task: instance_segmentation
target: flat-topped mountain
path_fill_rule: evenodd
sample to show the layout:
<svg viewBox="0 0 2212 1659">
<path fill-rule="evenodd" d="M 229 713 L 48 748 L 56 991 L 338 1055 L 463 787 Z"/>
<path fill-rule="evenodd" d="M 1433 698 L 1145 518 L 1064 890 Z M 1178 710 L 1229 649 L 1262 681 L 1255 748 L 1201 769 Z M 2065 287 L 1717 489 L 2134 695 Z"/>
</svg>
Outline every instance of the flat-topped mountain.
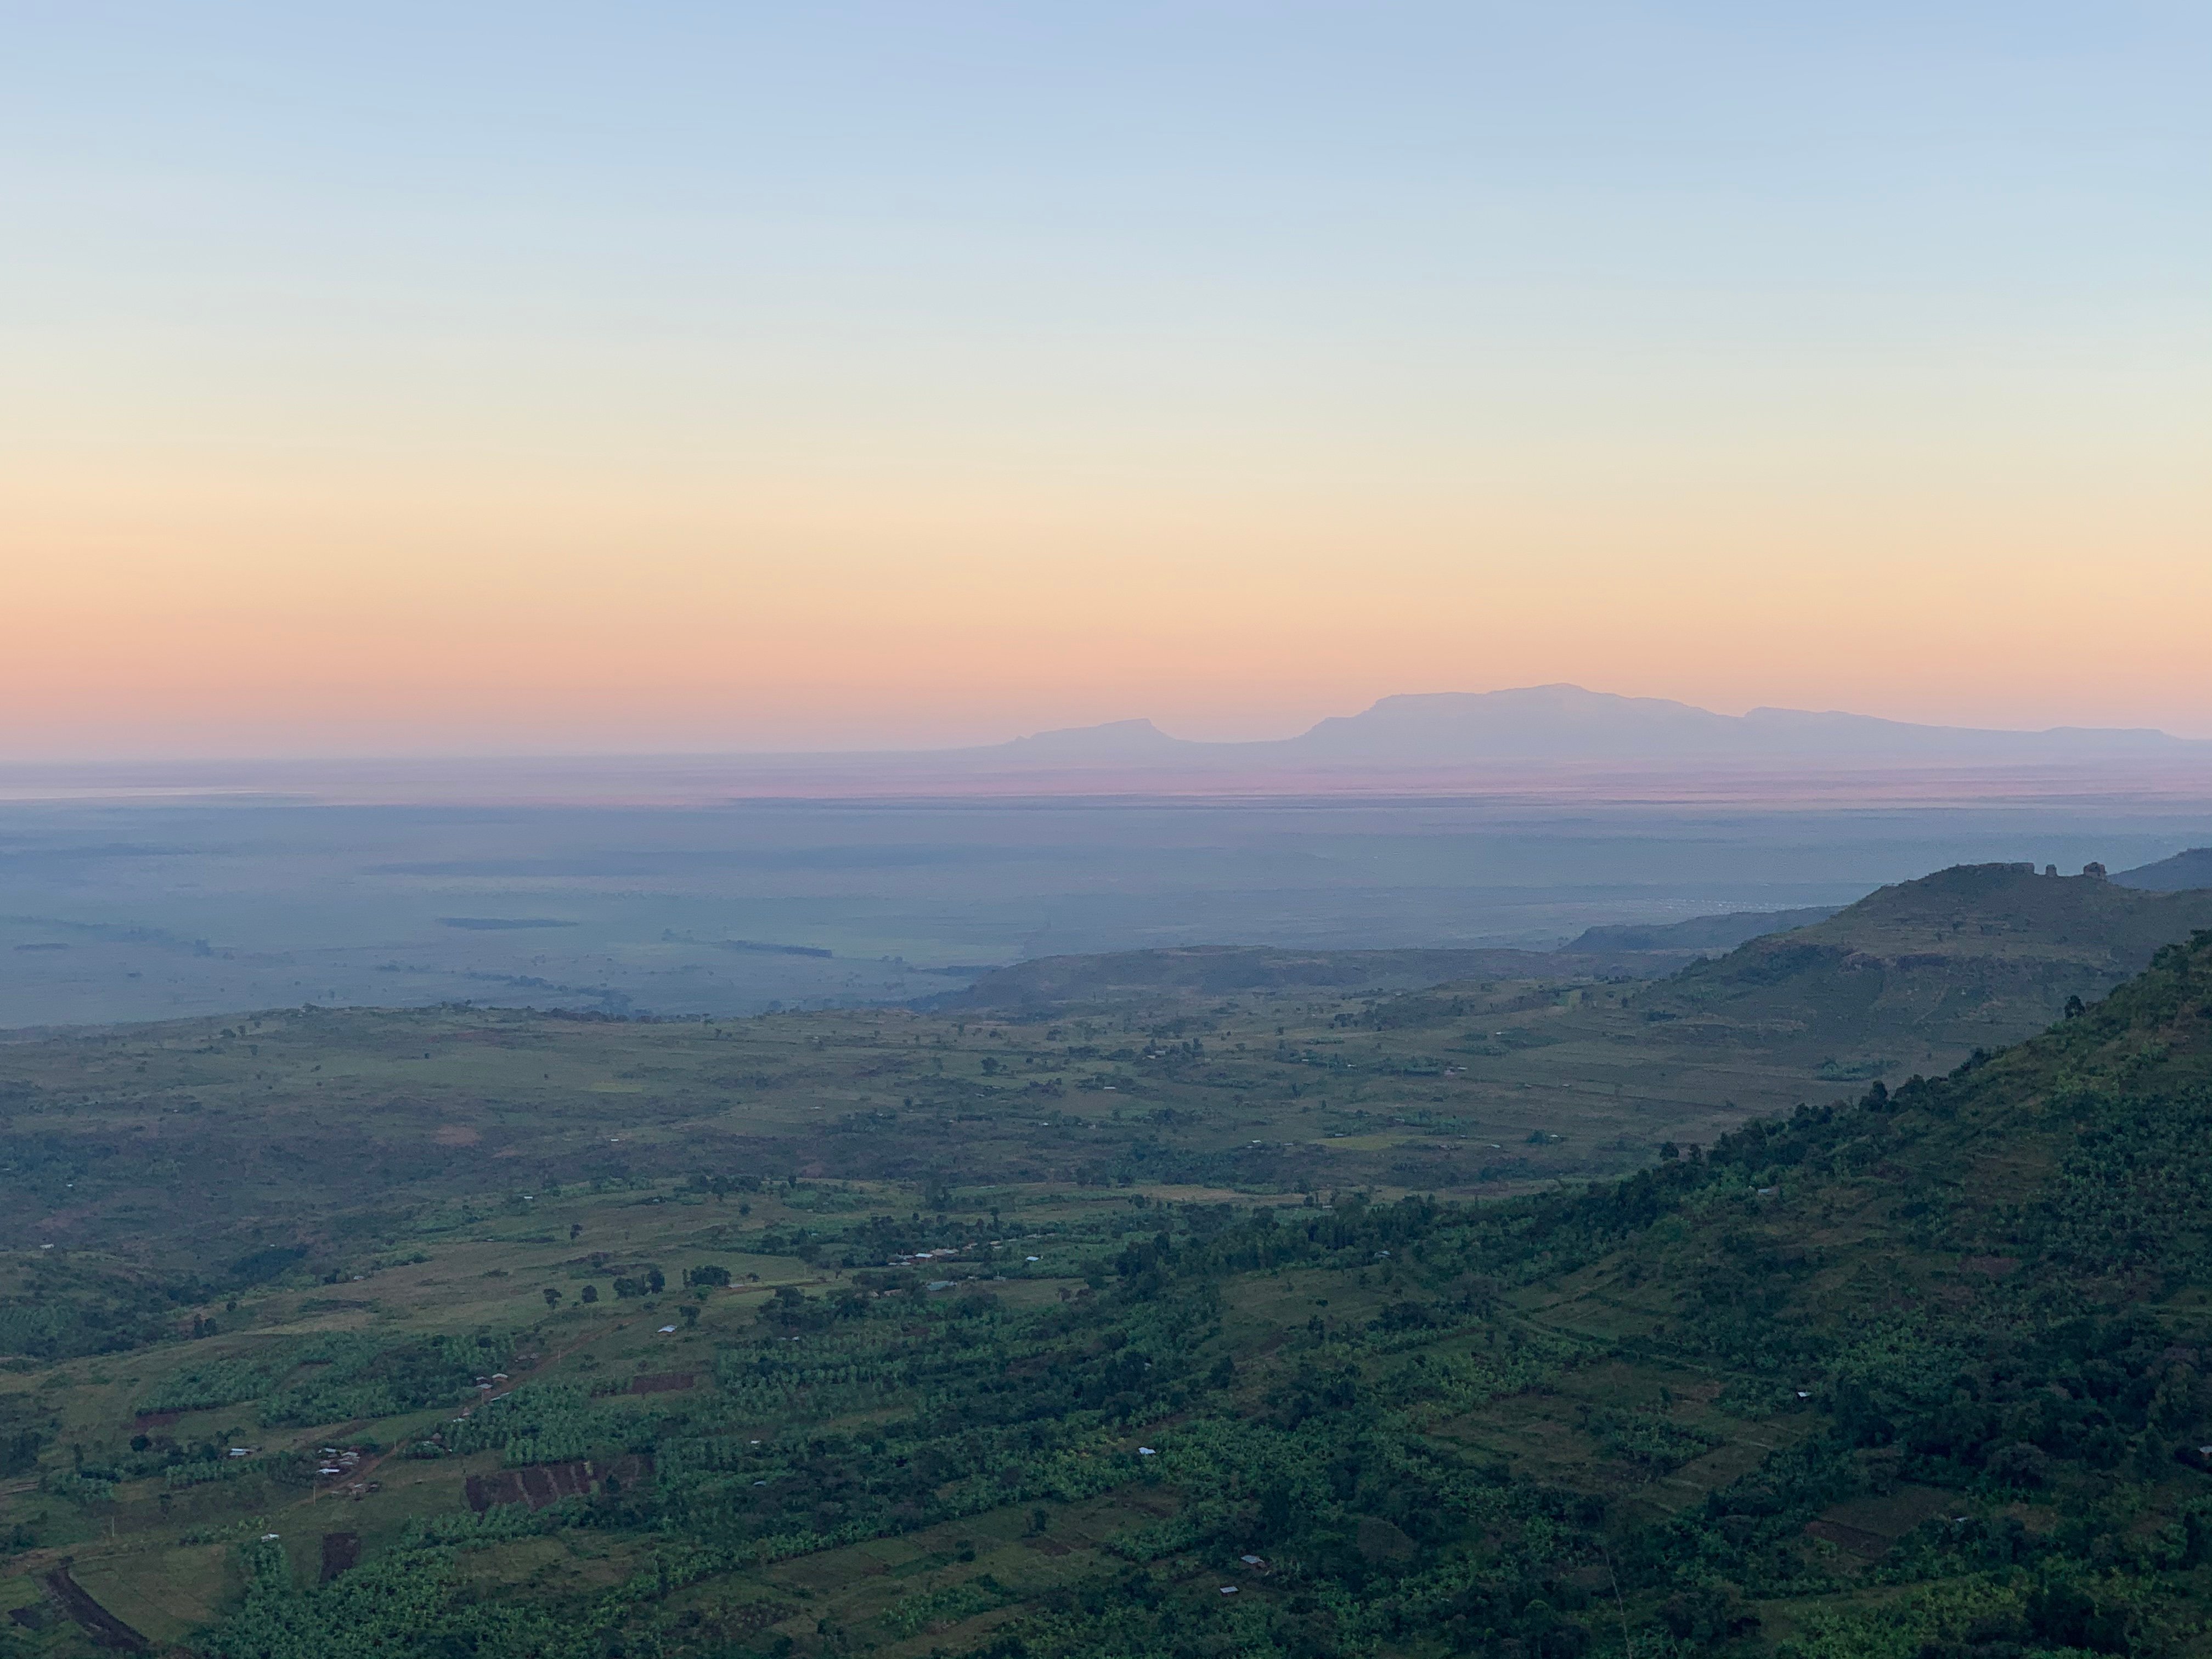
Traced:
<svg viewBox="0 0 2212 1659">
<path fill-rule="evenodd" d="M 1151 760 L 1176 757 L 1200 746 L 1168 735 L 1148 719 L 1137 718 L 1091 726 L 1048 731 L 1018 738 L 990 751 L 1012 758 L 1042 761 L 1090 760 Z"/>
</svg>

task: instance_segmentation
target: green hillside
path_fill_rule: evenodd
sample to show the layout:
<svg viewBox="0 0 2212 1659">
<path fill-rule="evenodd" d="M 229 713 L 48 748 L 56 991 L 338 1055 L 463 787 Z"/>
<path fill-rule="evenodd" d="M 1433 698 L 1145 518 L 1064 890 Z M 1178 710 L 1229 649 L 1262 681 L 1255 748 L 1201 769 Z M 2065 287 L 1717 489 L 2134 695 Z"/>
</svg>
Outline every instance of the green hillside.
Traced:
<svg viewBox="0 0 2212 1659">
<path fill-rule="evenodd" d="M 2124 888 L 2099 878 L 2039 875 L 2027 865 L 1963 866 L 1881 890 L 1820 923 L 1753 940 L 1723 957 L 1690 966 L 1637 1002 L 1644 1014 L 1704 1020 L 1777 1044 L 1805 1043 L 1910 1056 L 1929 1049 L 1957 1053 L 2009 1042 L 2059 1016 L 2070 997 L 2093 1000 L 2142 969 L 2160 946 L 2212 924 L 2212 891 L 2153 892 Z"/>
<path fill-rule="evenodd" d="M 2089 1650 L 2110 1653 L 2197 1650 L 2212 1540 L 2212 1399 L 2205 1347 L 2212 1326 L 2212 933 L 2165 949 L 2147 974 L 2050 1034 L 1935 1080 L 1736 1132 L 1701 1160 L 1676 1158 L 1610 1191 L 1539 1208 L 1621 1218 L 1620 1241 L 1533 1281 L 1519 1300 L 1545 1328 L 1723 1371 L 1744 1397 L 1765 1389 L 1787 1418 L 1802 1392 L 1804 1440 L 1705 1507 L 1694 1532 L 1718 1529 L 1736 1555 L 1729 1575 L 1774 1630 L 1810 1653 Z M 1690 1541 L 1677 1522 L 1669 1550 Z"/>
</svg>

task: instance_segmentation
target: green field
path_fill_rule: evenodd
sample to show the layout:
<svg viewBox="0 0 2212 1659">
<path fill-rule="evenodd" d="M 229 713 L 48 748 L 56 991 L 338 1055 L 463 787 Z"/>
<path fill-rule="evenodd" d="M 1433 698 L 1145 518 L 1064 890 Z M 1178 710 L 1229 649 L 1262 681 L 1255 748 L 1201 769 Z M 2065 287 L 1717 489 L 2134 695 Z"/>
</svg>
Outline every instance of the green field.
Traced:
<svg viewBox="0 0 2212 1659">
<path fill-rule="evenodd" d="M 2029 1651 L 2196 1652 L 2212 1571 L 2212 1477 L 2185 1455 L 2211 1433 L 2212 935 L 2027 1043 L 1897 1088 L 1821 1081 L 1829 1032 L 1777 1018 L 1868 968 L 1765 940 L 1665 984 L 1486 981 L 1376 995 L 1156 988 L 1116 1006 L 851 1012 L 662 1024 L 476 1010 L 285 1014 L 101 1032 L 0 1048 L 8 1188 L 0 1336 L 0 1528 L 9 1541 L 0 1650 L 71 1655 L 137 1642 L 217 1656 L 461 1652 L 502 1656 L 1479 1654 L 1517 1659 L 1789 1646 L 1800 1659 L 2013 1659 Z M 1948 1063 L 1974 1030 L 2023 1020 L 2063 974 L 1982 999 L 1896 997 L 1859 1029 L 1911 1032 Z M 1967 972 L 1923 939 L 1889 980 Z"/>
</svg>

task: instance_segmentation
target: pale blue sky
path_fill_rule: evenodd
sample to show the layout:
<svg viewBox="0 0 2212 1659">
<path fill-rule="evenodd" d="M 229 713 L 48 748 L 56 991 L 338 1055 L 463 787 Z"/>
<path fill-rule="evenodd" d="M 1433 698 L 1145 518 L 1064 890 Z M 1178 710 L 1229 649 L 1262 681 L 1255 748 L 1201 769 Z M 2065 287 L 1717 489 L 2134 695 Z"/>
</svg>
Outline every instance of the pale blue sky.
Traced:
<svg viewBox="0 0 2212 1659">
<path fill-rule="evenodd" d="M 1032 354 L 1386 359 L 1379 376 L 1421 381 L 1420 354 L 1530 346 L 1889 351 L 2017 331 L 2019 349 L 2203 337 L 2212 245 L 2206 170 L 2212 150 L 2212 9 L 2176 5 L 12 5 L 0 98 L 13 323 L 56 331 L 180 328 L 422 339 L 446 328 L 617 341 L 787 331 L 832 360 L 955 345 L 1019 385 Z"/>
</svg>

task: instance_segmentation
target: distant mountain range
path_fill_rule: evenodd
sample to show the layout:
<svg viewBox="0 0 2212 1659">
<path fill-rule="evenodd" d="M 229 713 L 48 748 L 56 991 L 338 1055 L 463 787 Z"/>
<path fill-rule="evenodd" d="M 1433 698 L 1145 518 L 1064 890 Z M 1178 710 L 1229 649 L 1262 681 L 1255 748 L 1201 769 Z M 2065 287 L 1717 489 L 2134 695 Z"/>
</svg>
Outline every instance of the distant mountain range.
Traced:
<svg viewBox="0 0 2212 1659">
<path fill-rule="evenodd" d="M 1248 767 L 1452 767 L 1496 763 L 1844 764 L 1985 763 L 2157 759 L 2212 761 L 2212 741 L 2184 739 L 2152 729 L 2060 727 L 2029 732 L 1925 726 L 1850 714 L 1760 708 L 1735 717 L 1664 699 L 1626 696 L 1556 684 L 1484 693 L 1441 693 L 1388 696 L 1358 714 L 1326 719 L 1300 735 L 1273 741 L 1218 743 L 1177 739 L 1144 719 L 1042 732 L 998 745 L 939 753 L 938 758 L 1049 766 Z"/>
<path fill-rule="evenodd" d="M 1921 725 L 1851 714 L 1762 708 L 1730 716 L 1678 702 L 1555 684 L 1495 691 L 1394 696 L 1284 739 L 1214 742 L 1175 738 L 1145 718 L 1047 731 L 990 744 L 933 750 L 150 761 L 0 765 L 0 791 L 17 797 L 273 793 L 364 805 L 442 800 L 685 802 L 763 797 L 1206 793 L 1266 795 L 1360 792 L 1456 793 L 1506 787 L 1578 790 L 1656 787 L 1671 793 L 1694 776 L 1700 788 L 1787 781 L 1833 793 L 1893 787 L 1919 796 L 1965 772 L 2077 790 L 2085 774 L 2106 789 L 2142 781 L 2160 795 L 2212 799 L 2212 742 L 2142 728 L 1984 729 Z"/>
</svg>

